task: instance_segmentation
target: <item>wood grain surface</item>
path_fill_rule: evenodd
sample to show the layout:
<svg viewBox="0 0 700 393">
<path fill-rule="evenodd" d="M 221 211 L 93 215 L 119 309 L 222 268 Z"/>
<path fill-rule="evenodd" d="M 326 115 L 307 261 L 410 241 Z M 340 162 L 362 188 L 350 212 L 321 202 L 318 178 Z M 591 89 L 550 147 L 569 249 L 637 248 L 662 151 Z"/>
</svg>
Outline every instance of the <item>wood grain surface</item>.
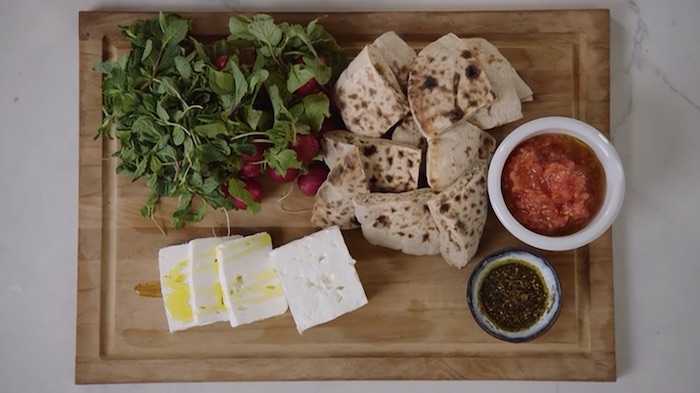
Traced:
<svg viewBox="0 0 700 393">
<path fill-rule="evenodd" d="M 379 379 L 522 379 L 545 380 L 612 380 L 616 379 L 613 319 L 612 241 L 610 231 L 588 246 L 568 253 L 545 253 L 560 275 L 563 293 L 561 314 L 553 328 L 535 341 L 523 344 L 502 343 L 480 330 L 469 313 L 465 301 L 465 284 L 472 265 L 458 271 L 437 257 L 415 257 L 367 244 L 359 230 L 343 232 L 370 302 L 357 311 L 298 335 L 290 314 L 234 329 L 222 323 L 169 334 L 161 299 L 137 296 L 134 285 L 158 279 L 157 252 L 160 247 L 226 231 L 226 219 L 221 212 L 210 212 L 202 222 L 182 230 L 169 229 L 166 237 L 138 213 L 148 193 L 144 184 L 115 175 L 116 162 L 111 157 L 116 141 L 93 138 L 101 119 L 101 76 L 92 69 L 98 61 L 128 51 L 128 44 L 119 34 L 118 26 L 154 15 L 145 13 L 105 12 L 81 12 L 79 37 L 80 59 L 80 125 L 78 291 L 76 383 L 110 383 L 170 381 Z M 277 21 L 304 22 L 322 16 L 322 23 L 351 55 L 384 31 L 395 30 L 417 49 L 449 31 L 465 37 L 482 36 L 497 45 L 535 92 L 535 101 L 524 104 L 524 119 L 493 131 L 499 140 L 524 121 L 551 115 L 572 116 L 609 133 L 609 17 L 607 9 L 566 11 L 350 13 L 334 14 L 275 14 Z M 276 246 L 313 232 L 307 210 L 312 201 L 295 192 L 282 205 L 276 200 L 288 190 L 280 186 L 267 195 L 260 215 L 231 212 L 231 224 L 235 233 L 270 232 Z M 490 213 L 476 260 L 505 247 L 523 247 Z M 193 33 L 202 36 L 226 36 L 229 13 L 184 13 L 193 20 Z M 173 204 L 166 201 L 159 213 L 164 226 Z"/>
</svg>

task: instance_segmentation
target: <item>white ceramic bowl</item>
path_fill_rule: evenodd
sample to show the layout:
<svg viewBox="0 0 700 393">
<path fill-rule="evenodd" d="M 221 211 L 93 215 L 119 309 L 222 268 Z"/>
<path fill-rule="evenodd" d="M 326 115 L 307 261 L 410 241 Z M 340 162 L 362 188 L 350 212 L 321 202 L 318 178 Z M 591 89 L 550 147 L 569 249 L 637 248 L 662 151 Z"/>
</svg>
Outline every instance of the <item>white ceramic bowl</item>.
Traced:
<svg viewBox="0 0 700 393">
<path fill-rule="evenodd" d="M 591 242 L 599 237 L 611 226 L 622 206 L 625 190 L 625 181 L 623 168 L 616 150 L 603 134 L 591 126 L 575 119 L 563 117 L 545 117 L 523 124 L 508 135 L 495 151 L 488 173 L 488 192 L 491 205 L 500 222 L 516 237 L 525 243 L 540 249 L 558 251 L 575 249 Z M 506 206 L 501 189 L 501 181 L 503 168 L 508 157 L 516 146 L 525 140 L 534 136 L 549 133 L 568 134 L 586 143 L 593 150 L 603 167 L 606 178 L 606 194 L 600 210 L 587 226 L 572 235 L 554 237 L 541 235 L 526 228 L 516 220 Z"/>
</svg>

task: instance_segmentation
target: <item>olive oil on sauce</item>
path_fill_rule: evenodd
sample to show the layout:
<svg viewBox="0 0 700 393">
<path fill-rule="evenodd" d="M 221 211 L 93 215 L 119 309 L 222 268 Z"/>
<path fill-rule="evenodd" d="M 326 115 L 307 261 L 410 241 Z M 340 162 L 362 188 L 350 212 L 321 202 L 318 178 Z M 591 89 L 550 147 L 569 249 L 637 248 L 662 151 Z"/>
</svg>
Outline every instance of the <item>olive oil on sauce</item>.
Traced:
<svg viewBox="0 0 700 393">
<path fill-rule="evenodd" d="M 514 332 L 524 330 L 535 324 L 539 320 L 546 310 L 548 294 L 547 289 L 541 276 L 536 270 L 526 263 L 516 259 L 509 259 L 499 266 L 489 271 L 481 284 L 479 291 L 479 297 L 482 311 L 495 325 L 504 330 Z"/>
</svg>

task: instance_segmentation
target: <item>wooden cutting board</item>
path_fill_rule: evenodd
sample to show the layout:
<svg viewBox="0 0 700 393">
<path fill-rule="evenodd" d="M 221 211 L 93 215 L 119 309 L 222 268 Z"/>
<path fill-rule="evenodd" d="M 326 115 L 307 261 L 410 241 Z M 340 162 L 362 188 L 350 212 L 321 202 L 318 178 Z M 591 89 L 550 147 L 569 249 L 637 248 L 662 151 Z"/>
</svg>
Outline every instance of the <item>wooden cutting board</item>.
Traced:
<svg viewBox="0 0 700 393">
<path fill-rule="evenodd" d="M 157 252 L 160 247 L 227 231 L 225 215 L 211 211 L 204 221 L 180 231 L 169 228 L 166 237 L 138 212 L 147 195 L 146 186 L 115 175 L 116 161 L 110 157 L 116 146 L 113 140 L 93 138 L 101 119 L 101 76 L 91 69 L 99 60 L 128 50 L 128 43 L 120 36 L 118 27 L 154 14 L 115 12 L 81 12 L 79 33 L 80 61 L 80 129 L 78 290 L 76 383 L 101 383 L 169 381 L 377 379 L 501 379 L 612 380 L 616 379 L 614 347 L 612 243 L 610 231 L 588 246 L 571 252 L 545 253 L 559 273 L 564 294 L 560 318 L 549 332 L 529 344 L 502 343 L 478 329 L 465 304 L 465 283 L 472 266 L 459 270 L 449 266 L 438 257 L 415 257 L 367 244 L 358 230 L 343 232 L 369 299 L 369 304 L 357 311 L 298 335 L 290 314 L 234 329 L 223 322 L 174 334 L 169 334 L 161 299 L 137 296 L 134 285 L 158 279 Z M 579 10 L 574 11 L 276 14 L 277 21 L 306 22 L 317 17 L 351 55 L 384 31 L 395 30 L 417 49 L 450 31 L 461 36 L 482 36 L 497 45 L 535 92 L 535 101 L 524 105 L 524 119 L 494 131 L 499 140 L 524 121 L 551 114 L 579 118 L 608 134 L 609 128 L 609 15 L 608 10 Z M 281 186 L 266 198 L 261 215 L 231 212 L 232 231 L 243 234 L 267 229 L 277 246 L 312 232 L 305 209 L 311 200 L 294 194 L 281 204 L 276 200 L 288 190 Z M 524 247 L 505 230 L 494 216 L 490 214 L 476 260 L 505 247 Z M 195 13 L 182 15 L 193 20 L 193 34 L 204 36 L 226 36 L 230 13 Z M 173 204 L 166 202 L 160 216 L 166 219 Z"/>
</svg>

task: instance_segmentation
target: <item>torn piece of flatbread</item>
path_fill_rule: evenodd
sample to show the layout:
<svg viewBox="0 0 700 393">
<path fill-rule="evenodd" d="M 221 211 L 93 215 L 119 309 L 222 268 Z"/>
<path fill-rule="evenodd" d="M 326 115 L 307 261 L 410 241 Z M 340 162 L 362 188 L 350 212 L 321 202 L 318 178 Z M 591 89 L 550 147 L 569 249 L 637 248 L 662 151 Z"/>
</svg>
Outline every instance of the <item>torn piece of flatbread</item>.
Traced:
<svg viewBox="0 0 700 393">
<path fill-rule="evenodd" d="M 431 214 L 440 233 L 440 253 L 447 263 L 458 268 L 465 267 L 476 253 L 486 220 L 487 210 L 486 166 L 483 162 L 473 167 L 464 175 L 448 188 L 430 200 L 428 204 Z"/>
<path fill-rule="evenodd" d="M 464 174 L 479 161 L 485 162 L 487 166 L 496 146 L 496 141 L 492 136 L 469 123 L 460 123 L 443 132 L 438 137 L 428 139 L 428 144 L 426 156 L 426 175 L 429 186 L 435 190 L 442 190 L 448 187 Z"/>
<path fill-rule="evenodd" d="M 475 47 L 479 49 L 481 53 L 479 59 L 483 64 L 482 56 L 486 57 L 486 63 L 492 62 L 503 64 L 509 68 L 509 70 L 505 70 L 511 77 L 517 94 L 522 103 L 523 102 L 533 101 L 533 92 L 520 76 L 512 65 L 500 52 L 493 44 L 482 38 L 469 38 L 464 40 L 469 47 Z"/>
<path fill-rule="evenodd" d="M 495 98 L 491 85 L 477 58 L 460 38 L 452 34 L 447 34 L 420 51 L 411 68 L 409 77 L 408 98 L 411 110 L 421 131 L 426 138 L 434 137 L 455 124 L 465 121 L 481 108 L 491 104 Z"/>
<path fill-rule="evenodd" d="M 355 214 L 360 223 L 364 237 L 372 244 L 398 250 L 410 255 L 434 255 L 440 252 L 439 233 L 431 216 L 427 203 L 430 198 L 436 196 L 436 192 L 428 189 L 421 189 L 403 193 L 377 193 L 358 195 L 354 198 Z"/>
<path fill-rule="evenodd" d="M 388 64 L 396 77 L 401 88 L 402 92 L 406 92 L 410 67 L 416 56 L 415 50 L 411 47 L 392 30 L 381 35 L 371 44 L 376 47 Z"/>
<path fill-rule="evenodd" d="M 493 44 L 482 38 L 470 38 L 462 40 L 468 48 L 478 59 L 490 82 L 496 98 L 490 106 L 479 110 L 468 120 L 482 129 L 490 129 L 522 118 L 521 97 L 532 100 L 532 92 L 508 61 Z"/>
<path fill-rule="evenodd" d="M 331 169 L 326 181 L 322 184 L 317 193 L 312 211 L 311 222 L 315 226 L 323 228 L 336 225 L 343 229 L 357 228 L 358 224 L 355 215 L 352 199 L 354 195 L 369 193 L 368 183 L 363 168 L 359 150 L 354 146 Z"/>
<path fill-rule="evenodd" d="M 368 137 L 341 130 L 325 132 L 322 141 L 324 160 L 330 168 L 334 167 L 341 157 L 355 146 L 359 150 L 367 180 L 371 191 L 388 192 L 402 192 L 416 189 L 418 184 L 419 168 L 421 160 L 421 150 L 414 146 L 385 139 Z"/>
<path fill-rule="evenodd" d="M 383 57 L 374 46 L 369 45 L 365 47 L 341 74 L 335 85 L 335 94 L 336 102 L 344 122 L 349 130 L 357 134 L 375 137 L 381 136 L 409 112 L 407 100 L 396 78 Z"/>
<path fill-rule="evenodd" d="M 409 144 L 420 148 L 424 142 L 424 138 L 411 114 L 409 114 L 398 123 L 392 135 L 392 140 L 397 142 Z"/>
<path fill-rule="evenodd" d="M 477 160 L 481 130 L 469 123 L 465 122 L 453 126 L 434 138 L 429 138 L 426 158 L 427 162 L 426 171 L 429 186 L 435 190 L 443 190 L 449 186 L 466 172 L 468 168 L 472 167 Z"/>
</svg>

